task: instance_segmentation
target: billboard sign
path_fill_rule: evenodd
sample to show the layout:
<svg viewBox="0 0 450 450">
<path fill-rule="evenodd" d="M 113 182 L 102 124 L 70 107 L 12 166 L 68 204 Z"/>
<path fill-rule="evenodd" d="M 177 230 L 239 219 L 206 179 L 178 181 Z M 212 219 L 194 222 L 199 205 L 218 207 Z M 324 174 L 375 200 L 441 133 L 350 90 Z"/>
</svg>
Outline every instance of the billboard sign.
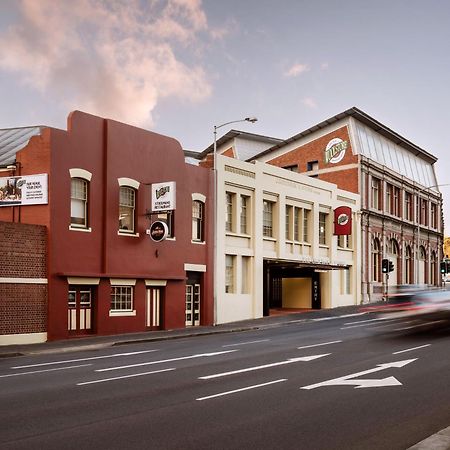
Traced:
<svg viewBox="0 0 450 450">
<path fill-rule="evenodd" d="M 350 235 L 352 230 L 352 211 L 350 207 L 344 206 L 340 206 L 334 210 L 334 235 Z"/>
<path fill-rule="evenodd" d="M 20 206 L 44 204 L 48 204 L 48 178 L 47 174 L 40 174 L 36 175 L 32 175 L 8 177 L 0 177 L 0 207 L 5 206 Z"/>
<path fill-rule="evenodd" d="M 152 184 L 152 212 L 168 211 L 175 210 L 176 206 L 176 182 L 166 182 L 164 183 L 158 183 Z"/>
</svg>

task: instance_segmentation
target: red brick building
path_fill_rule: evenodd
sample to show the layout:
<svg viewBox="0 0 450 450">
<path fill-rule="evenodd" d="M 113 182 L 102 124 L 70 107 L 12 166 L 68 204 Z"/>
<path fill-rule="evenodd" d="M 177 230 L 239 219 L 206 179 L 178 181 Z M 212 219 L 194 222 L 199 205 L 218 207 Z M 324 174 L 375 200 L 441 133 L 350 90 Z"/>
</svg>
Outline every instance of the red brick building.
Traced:
<svg viewBox="0 0 450 450">
<path fill-rule="evenodd" d="M 11 268 L 2 269 L 0 276 L 0 312 L 7 311 L 11 302 L 18 307 L 40 309 L 35 306 L 36 300 L 21 296 L 21 286 L 33 286 L 33 290 L 46 290 L 46 325 L 17 327 L 18 315 L 2 315 L 0 342 L 51 340 L 92 333 L 100 335 L 213 324 L 212 247 L 207 244 L 213 240 L 213 209 L 212 205 L 213 179 L 211 171 L 185 163 L 183 150 L 177 140 L 121 123 L 76 111 L 69 115 L 67 131 L 46 127 L 0 130 L 0 191 L 0 219 L 3 229 L 14 229 L 13 238 L 2 237 L 0 254 L 9 256 L 8 245 L 16 249 L 30 241 L 30 254 L 42 254 L 43 237 L 35 238 L 23 231 L 25 224 L 42 226 L 32 230 L 45 230 L 45 264 L 31 270 L 32 261 L 27 259 L 17 273 Z M 158 242 L 148 234 L 153 222 L 160 222 L 166 238 Z M 19 320 L 25 322 L 33 320 L 24 313 Z"/>
</svg>

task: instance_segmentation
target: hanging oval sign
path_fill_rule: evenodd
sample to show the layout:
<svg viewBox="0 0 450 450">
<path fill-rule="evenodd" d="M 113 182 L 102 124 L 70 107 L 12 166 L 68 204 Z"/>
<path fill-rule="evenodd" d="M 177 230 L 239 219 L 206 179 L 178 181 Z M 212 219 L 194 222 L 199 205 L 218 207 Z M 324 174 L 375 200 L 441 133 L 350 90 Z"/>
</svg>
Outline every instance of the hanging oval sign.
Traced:
<svg viewBox="0 0 450 450">
<path fill-rule="evenodd" d="M 168 235 L 168 227 L 166 223 L 162 221 L 156 221 L 151 224 L 150 229 L 150 236 L 153 241 L 158 242 L 159 242 L 165 239 Z"/>
</svg>

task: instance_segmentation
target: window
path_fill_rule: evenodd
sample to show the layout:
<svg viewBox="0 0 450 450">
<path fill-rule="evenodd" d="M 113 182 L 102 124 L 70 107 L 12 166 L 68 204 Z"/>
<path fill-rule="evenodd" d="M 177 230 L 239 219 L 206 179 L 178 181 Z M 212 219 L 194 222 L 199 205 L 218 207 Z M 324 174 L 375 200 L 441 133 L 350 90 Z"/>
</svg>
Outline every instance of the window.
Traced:
<svg viewBox="0 0 450 450">
<path fill-rule="evenodd" d="M 393 212 L 393 186 L 390 184 L 386 184 L 386 198 L 385 211 L 388 213 L 392 214 Z"/>
<path fill-rule="evenodd" d="M 413 274 L 412 266 L 413 262 L 412 257 L 412 251 L 410 246 L 407 246 L 405 252 L 405 282 L 408 284 L 414 283 L 412 278 Z"/>
<path fill-rule="evenodd" d="M 120 186 L 119 191 L 119 231 L 127 233 L 134 233 L 135 229 L 135 203 L 136 193 L 134 188 L 124 186 Z"/>
<path fill-rule="evenodd" d="M 290 171 L 297 172 L 298 172 L 298 165 L 296 164 L 294 165 L 284 166 L 283 168 Z"/>
<path fill-rule="evenodd" d="M 420 199 L 420 224 L 425 225 L 425 226 L 428 225 L 428 203 L 426 199 Z"/>
<path fill-rule="evenodd" d="M 406 191 L 404 195 L 405 197 L 405 207 L 404 216 L 406 220 L 411 221 L 412 221 L 413 217 L 412 216 L 412 197 L 411 193 L 407 192 Z"/>
<path fill-rule="evenodd" d="M 431 226 L 435 229 L 437 229 L 437 205 L 433 203 L 432 202 L 430 206 L 431 218 Z"/>
<path fill-rule="evenodd" d="M 273 202 L 272 202 L 265 200 L 263 202 L 263 236 L 266 237 L 273 237 Z"/>
<path fill-rule="evenodd" d="M 310 210 L 304 209 L 303 212 L 303 241 L 307 243 L 309 242 L 309 224 Z"/>
<path fill-rule="evenodd" d="M 325 213 L 319 213 L 319 244 L 322 245 L 327 245 L 327 214 Z"/>
<path fill-rule="evenodd" d="M 392 214 L 398 217 L 400 217 L 400 190 L 398 187 L 394 186 L 393 187 L 393 197 L 392 202 L 393 200 Z"/>
<path fill-rule="evenodd" d="M 111 286 L 111 311 L 133 311 L 133 286 Z"/>
<path fill-rule="evenodd" d="M 372 243 L 372 277 L 373 281 L 377 282 L 381 281 L 380 260 L 381 260 L 380 243 L 379 239 L 375 237 Z"/>
<path fill-rule="evenodd" d="M 168 228 L 168 233 L 167 237 L 172 239 L 175 235 L 174 224 L 174 213 L 173 211 L 169 211 L 165 213 L 158 213 L 157 217 L 159 221 L 165 222 Z"/>
<path fill-rule="evenodd" d="M 351 236 L 349 235 L 339 235 L 338 238 L 338 247 L 343 248 L 350 249 L 352 248 L 351 241 Z"/>
<path fill-rule="evenodd" d="M 311 161 L 307 162 L 307 171 L 314 171 L 319 169 L 319 165 L 317 160 L 315 161 Z"/>
<path fill-rule="evenodd" d="M 372 178 L 371 185 L 371 207 L 378 210 L 380 209 L 379 194 L 380 196 L 380 180 L 376 178 Z"/>
<path fill-rule="evenodd" d="M 203 242 L 204 240 L 204 203 L 200 201 L 192 201 L 192 241 Z"/>
<path fill-rule="evenodd" d="M 242 294 L 247 294 L 251 292 L 251 275 L 250 270 L 251 258 L 247 256 L 242 256 Z"/>
<path fill-rule="evenodd" d="M 285 225 L 285 239 L 288 240 L 292 240 L 292 225 L 291 225 L 293 210 L 293 206 L 289 205 L 286 205 Z"/>
<path fill-rule="evenodd" d="M 241 201 L 240 222 L 240 230 L 241 234 L 248 234 L 248 210 L 250 201 L 250 197 L 243 195 L 241 197 Z"/>
<path fill-rule="evenodd" d="M 226 231 L 233 232 L 234 225 L 233 222 L 233 211 L 234 201 L 235 195 L 231 193 L 227 192 L 226 195 L 226 218 L 225 227 Z"/>
<path fill-rule="evenodd" d="M 71 178 L 71 226 L 79 228 L 88 228 L 88 181 L 80 178 Z"/>
<path fill-rule="evenodd" d="M 231 255 L 225 255 L 225 292 L 228 293 L 233 293 L 234 291 L 234 286 L 235 282 L 234 278 L 235 278 L 234 274 L 235 256 Z"/>
<path fill-rule="evenodd" d="M 302 222 L 301 223 L 301 218 L 302 212 L 301 208 L 295 207 L 294 208 L 294 240 L 298 242 L 299 240 L 300 242 L 301 231 L 300 227 Z"/>
<path fill-rule="evenodd" d="M 433 250 L 431 253 L 430 268 L 430 284 L 432 285 L 436 285 L 437 283 L 437 276 L 436 278 L 437 267 L 436 254 Z"/>
</svg>

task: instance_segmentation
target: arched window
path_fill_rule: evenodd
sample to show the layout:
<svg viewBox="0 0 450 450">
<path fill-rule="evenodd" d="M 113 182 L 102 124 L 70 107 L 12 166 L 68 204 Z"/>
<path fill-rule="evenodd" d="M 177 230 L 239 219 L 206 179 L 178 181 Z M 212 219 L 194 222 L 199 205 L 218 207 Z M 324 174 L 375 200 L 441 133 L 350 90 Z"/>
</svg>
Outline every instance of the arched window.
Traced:
<svg viewBox="0 0 450 450">
<path fill-rule="evenodd" d="M 405 281 L 408 285 L 413 283 L 412 276 L 413 275 L 412 266 L 413 261 L 412 258 L 412 251 L 410 246 L 408 245 L 405 250 Z"/>
<path fill-rule="evenodd" d="M 71 227 L 80 228 L 88 228 L 88 181 L 84 179 L 80 178 L 71 178 Z"/>
<path fill-rule="evenodd" d="M 380 265 L 381 255 L 380 248 L 381 248 L 379 239 L 378 238 L 374 238 L 372 242 L 372 277 L 373 281 L 381 281 L 381 276 Z"/>
<path fill-rule="evenodd" d="M 134 188 L 127 186 L 120 186 L 119 191 L 119 231 L 122 233 L 135 233 L 135 213 L 136 195 L 136 191 Z"/>
<path fill-rule="evenodd" d="M 419 259 L 423 261 L 426 260 L 426 252 L 424 247 L 422 246 L 420 246 L 419 251 Z"/>
</svg>

